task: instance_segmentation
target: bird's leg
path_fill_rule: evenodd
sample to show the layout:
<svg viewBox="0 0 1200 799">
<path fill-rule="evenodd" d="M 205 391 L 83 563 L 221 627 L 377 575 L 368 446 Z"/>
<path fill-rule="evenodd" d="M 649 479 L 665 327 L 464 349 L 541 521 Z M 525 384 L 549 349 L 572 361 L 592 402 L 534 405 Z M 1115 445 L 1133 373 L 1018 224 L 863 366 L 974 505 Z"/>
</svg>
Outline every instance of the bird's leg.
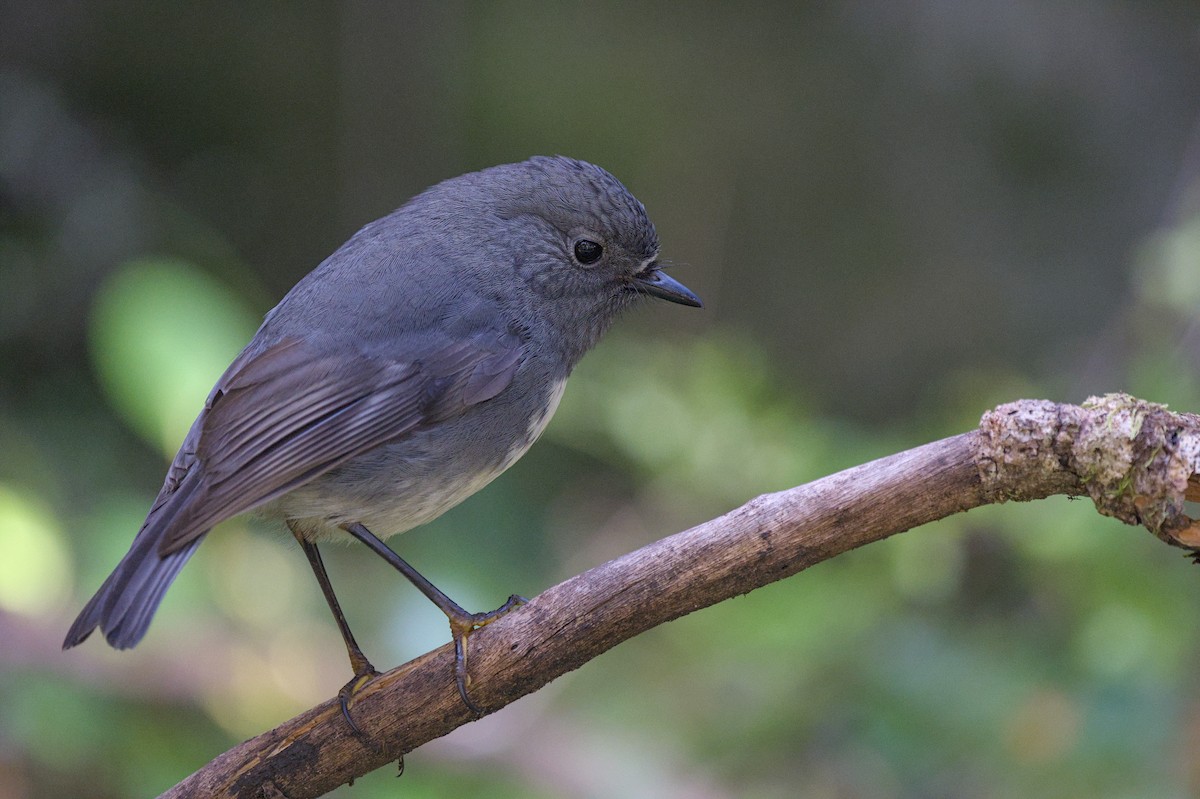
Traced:
<svg viewBox="0 0 1200 799">
<path fill-rule="evenodd" d="M 456 684 L 462 701 L 474 714 L 483 715 L 482 709 L 472 701 L 468 694 L 469 675 L 467 668 L 467 639 L 472 632 L 496 620 L 514 608 L 527 602 L 523 597 L 513 595 L 500 607 L 492 611 L 480 613 L 471 613 L 465 610 L 441 591 L 364 526 L 360 523 L 344 524 L 343 528 L 394 567 L 441 610 L 448 618 L 455 646 L 455 672 Z"/>
<path fill-rule="evenodd" d="M 344 640 L 354 676 L 337 694 L 343 715 L 355 734 L 363 738 L 363 734 L 350 715 L 349 708 L 354 694 L 379 674 L 361 650 L 350 629 L 336 597 L 322 559 L 316 544 L 306 539 L 289 523 L 290 528 L 307 557 Z"/>
</svg>

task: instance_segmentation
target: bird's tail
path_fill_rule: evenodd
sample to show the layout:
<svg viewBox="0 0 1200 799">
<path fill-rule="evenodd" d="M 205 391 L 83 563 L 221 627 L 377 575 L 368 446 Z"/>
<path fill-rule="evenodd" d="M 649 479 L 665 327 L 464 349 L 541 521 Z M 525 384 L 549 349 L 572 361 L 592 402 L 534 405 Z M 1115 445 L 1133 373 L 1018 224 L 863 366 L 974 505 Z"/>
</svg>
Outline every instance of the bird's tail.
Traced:
<svg viewBox="0 0 1200 799">
<path fill-rule="evenodd" d="M 117 650 L 134 647 L 144 635 L 166 591 L 204 537 L 198 537 L 179 550 L 162 556 L 157 545 L 159 537 L 148 524 L 136 537 L 129 551 L 81 612 L 69 630 L 63 644 L 64 649 L 74 647 L 86 639 L 98 626 L 109 644 Z"/>
</svg>

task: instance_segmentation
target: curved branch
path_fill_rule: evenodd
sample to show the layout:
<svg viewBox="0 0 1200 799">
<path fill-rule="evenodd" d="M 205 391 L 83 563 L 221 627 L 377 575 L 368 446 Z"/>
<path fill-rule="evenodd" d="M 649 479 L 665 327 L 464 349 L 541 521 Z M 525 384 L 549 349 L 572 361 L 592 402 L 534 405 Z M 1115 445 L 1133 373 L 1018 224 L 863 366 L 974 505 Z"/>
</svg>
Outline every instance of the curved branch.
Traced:
<svg viewBox="0 0 1200 799">
<path fill-rule="evenodd" d="M 1200 531 L 1184 513 L 1184 496 L 1194 492 L 1200 464 L 1200 418 L 1121 395 L 1110 395 L 1076 406 L 1029 400 L 1003 405 L 984 415 L 979 429 L 864 464 L 796 488 L 759 497 L 721 517 L 656 542 L 560 583 L 471 637 L 472 698 L 490 714 L 623 641 L 657 625 L 791 575 L 854 548 L 982 504 L 1042 498 L 1054 494 L 1091 495 L 1101 513 L 1144 526 L 1167 543 L 1190 550 L 1200 547 Z M 446 645 L 382 675 L 356 696 L 353 716 L 371 743 L 353 736 L 334 699 L 226 752 L 166 793 L 164 797 L 316 797 L 473 720 L 454 689 L 453 645 Z"/>
</svg>

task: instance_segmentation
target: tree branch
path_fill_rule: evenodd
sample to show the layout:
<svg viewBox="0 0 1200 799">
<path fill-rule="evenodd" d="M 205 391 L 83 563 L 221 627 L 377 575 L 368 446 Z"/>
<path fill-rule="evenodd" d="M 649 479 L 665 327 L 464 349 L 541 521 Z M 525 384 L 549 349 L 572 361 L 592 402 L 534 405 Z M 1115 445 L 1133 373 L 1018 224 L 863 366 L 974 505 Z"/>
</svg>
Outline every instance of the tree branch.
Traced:
<svg viewBox="0 0 1200 799">
<path fill-rule="evenodd" d="M 1078 406 L 1020 400 L 985 413 L 978 429 L 858 466 L 799 487 L 759 497 L 721 517 L 656 542 L 562 582 L 470 637 L 471 697 L 490 714 L 627 639 L 660 624 L 791 575 L 844 552 L 973 507 L 1010 500 L 1033 500 L 1056 494 L 1090 495 L 1101 513 L 1144 526 L 1166 543 L 1194 552 L 1200 545 L 1200 530 L 1184 512 L 1184 498 L 1200 497 L 1200 418 L 1122 395 L 1109 395 Z M 352 713 L 371 744 L 353 736 L 334 699 L 226 752 L 166 793 L 164 797 L 317 797 L 473 720 L 454 689 L 452 645 L 446 645 L 384 674 L 356 696 Z"/>
</svg>

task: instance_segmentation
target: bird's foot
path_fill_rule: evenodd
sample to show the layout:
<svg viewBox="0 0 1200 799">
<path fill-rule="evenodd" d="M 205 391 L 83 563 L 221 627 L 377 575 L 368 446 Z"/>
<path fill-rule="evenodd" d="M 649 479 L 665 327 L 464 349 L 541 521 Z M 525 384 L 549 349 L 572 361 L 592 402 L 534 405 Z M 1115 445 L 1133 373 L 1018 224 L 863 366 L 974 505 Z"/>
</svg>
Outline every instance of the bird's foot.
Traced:
<svg viewBox="0 0 1200 799">
<path fill-rule="evenodd" d="M 379 672 L 364 658 L 361 664 L 356 664 L 355 675 L 350 681 L 339 690 L 338 695 L 339 702 L 343 716 L 356 736 L 363 740 L 369 740 L 358 726 L 351 715 L 350 710 L 355 696 L 369 683 L 379 676 Z"/>
<path fill-rule="evenodd" d="M 455 646 L 455 676 L 457 689 L 463 702 L 478 718 L 485 713 L 470 697 L 468 691 L 470 677 L 467 667 L 467 639 L 475 631 L 502 617 L 515 608 L 528 603 L 526 598 L 514 594 L 500 607 L 492 611 L 477 613 L 447 614 Z"/>
</svg>

